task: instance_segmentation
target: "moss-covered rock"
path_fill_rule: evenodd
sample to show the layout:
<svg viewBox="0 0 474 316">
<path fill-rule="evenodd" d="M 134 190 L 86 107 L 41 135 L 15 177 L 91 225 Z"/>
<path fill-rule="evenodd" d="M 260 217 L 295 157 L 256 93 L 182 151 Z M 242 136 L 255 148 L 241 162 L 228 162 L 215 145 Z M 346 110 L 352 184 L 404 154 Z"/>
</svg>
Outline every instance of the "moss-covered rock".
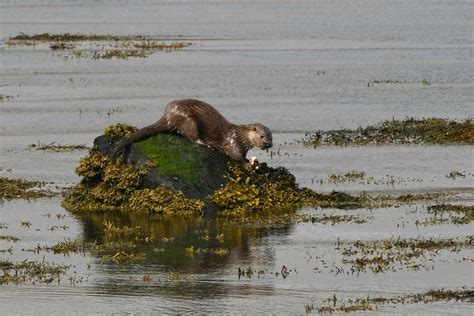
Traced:
<svg viewBox="0 0 474 316">
<path fill-rule="evenodd" d="M 132 145 L 129 152 L 125 154 L 127 163 L 140 168 L 146 167 L 147 170 L 141 179 L 140 188 L 155 188 L 163 184 L 175 191 L 181 191 L 189 198 L 205 198 L 227 182 L 225 176 L 229 160 L 226 156 L 219 152 L 191 142 L 182 137 L 168 134 L 159 134 L 153 137 Z M 104 154 L 103 159 L 109 159 L 117 143 L 134 131 L 135 129 L 121 124 L 116 125 L 105 129 L 105 134 L 96 138 L 94 142 L 94 151 Z M 99 166 L 91 169 L 91 171 L 101 169 L 103 162 L 99 161 Z M 78 174 L 85 177 L 91 176 L 87 174 Z"/>
<path fill-rule="evenodd" d="M 193 145 L 185 140 L 173 135 L 159 135 L 159 138 L 166 136 L 177 139 L 173 141 L 158 142 L 156 152 L 151 149 L 152 145 L 157 139 L 152 139 L 142 142 L 146 144 L 133 145 L 125 162 L 122 158 L 112 160 L 112 154 L 116 144 L 136 130 L 135 128 L 122 124 L 118 124 L 105 129 L 103 135 L 96 138 L 88 156 L 81 159 L 79 165 L 76 169 L 76 173 L 84 178 L 80 184 L 71 189 L 66 195 L 63 206 L 72 211 L 115 211 L 113 210 L 166 214 L 201 213 L 205 202 L 192 197 L 205 197 L 207 192 L 198 186 L 203 183 L 198 177 L 203 174 L 195 175 L 188 171 L 179 173 L 179 168 L 185 168 L 190 165 L 190 152 L 184 152 L 182 157 L 168 156 L 167 152 L 176 153 L 178 149 L 176 144 L 188 143 L 189 146 Z M 162 167 L 170 161 L 170 157 L 177 160 L 176 169 Z M 186 191 L 186 195 L 181 191 Z"/>
<path fill-rule="evenodd" d="M 331 207 L 348 208 L 361 207 L 361 199 L 342 193 L 323 195 L 306 188 L 299 188 L 294 176 L 284 168 L 271 168 L 264 163 L 254 170 L 244 170 L 238 163 L 230 161 L 225 155 L 209 148 L 192 143 L 185 139 L 176 135 L 160 134 L 138 143 L 132 145 L 129 151 L 117 159 L 111 159 L 114 148 L 122 139 L 135 131 L 133 127 L 119 124 L 105 129 L 105 134 L 96 138 L 89 156 L 82 158 L 76 170 L 77 175 L 84 177 L 82 182 L 68 192 L 62 206 L 74 211 L 107 211 L 114 210 L 166 214 L 188 214 L 219 210 L 224 217 L 245 218 L 259 213 L 263 215 L 281 209 L 303 207 Z"/>
</svg>

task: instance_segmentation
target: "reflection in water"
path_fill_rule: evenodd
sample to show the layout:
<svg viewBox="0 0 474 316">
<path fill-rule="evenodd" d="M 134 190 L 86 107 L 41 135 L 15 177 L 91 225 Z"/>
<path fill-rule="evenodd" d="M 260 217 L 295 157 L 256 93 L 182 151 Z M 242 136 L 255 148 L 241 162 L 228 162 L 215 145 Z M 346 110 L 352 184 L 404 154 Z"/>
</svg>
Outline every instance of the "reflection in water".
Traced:
<svg viewBox="0 0 474 316">
<path fill-rule="evenodd" d="M 155 293 L 167 296 L 213 297 L 217 295 L 227 295 L 231 292 L 243 294 L 253 292 L 266 293 L 272 289 L 266 285 L 245 285 L 219 280 L 211 281 L 217 275 L 222 275 L 223 271 L 235 265 L 246 269 L 250 266 L 274 266 L 274 248 L 261 242 L 262 238 L 272 235 L 283 236 L 290 234 L 293 227 L 291 221 L 273 221 L 271 225 L 256 224 L 256 222 L 236 223 L 213 217 L 209 218 L 196 216 L 178 217 L 151 216 L 146 214 L 116 213 L 83 213 L 75 215 L 83 224 L 85 242 L 95 243 L 97 248 L 91 247 L 91 254 L 103 262 L 104 256 L 112 257 L 120 251 L 136 254 L 142 253 L 146 256 L 141 264 L 121 265 L 114 263 L 103 263 L 102 268 L 105 275 L 105 282 L 98 285 L 99 291 L 110 294 Z M 131 234 L 111 234 L 106 227 L 125 228 Z M 278 212 L 281 217 L 294 213 L 295 209 L 285 209 Z M 207 282 L 201 282 L 204 278 Z M 235 275 L 237 280 L 237 269 Z"/>
</svg>

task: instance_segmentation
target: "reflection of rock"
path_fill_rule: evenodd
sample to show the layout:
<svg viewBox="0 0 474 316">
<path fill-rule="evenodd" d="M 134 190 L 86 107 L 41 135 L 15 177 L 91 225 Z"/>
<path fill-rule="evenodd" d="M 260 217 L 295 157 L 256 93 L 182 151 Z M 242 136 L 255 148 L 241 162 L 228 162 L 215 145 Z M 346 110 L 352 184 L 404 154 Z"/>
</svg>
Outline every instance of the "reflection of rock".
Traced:
<svg viewBox="0 0 474 316">
<path fill-rule="evenodd" d="M 140 272 L 151 274 L 152 282 L 147 285 L 147 291 L 159 291 L 162 296 L 198 296 L 203 298 L 214 297 L 218 294 L 223 295 L 250 290 L 247 283 L 243 289 L 236 284 L 213 284 L 213 291 L 208 291 L 209 283 L 200 281 L 208 276 L 228 270 L 238 278 L 238 268 L 246 269 L 250 267 L 254 269 L 275 266 L 275 245 L 271 243 L 262 243 L 261 240 L 272 236 L 272 240 L 276 240 L 275 244 L 280 245 L 294 228 L 294 223 L 290 222 L 273 227 L 262 227 L 236 224 L 232 222 L 223 221 L 218 218 L 211 218 L 199 216 L 184 217 L 176 216 L 170 217 L 164 216 L 156 217 L 144 216 L 140 214 L 113 212 L 115 213 L 83 213 L 76 216 L 82 222 L 84 242 L 96 245 L 105 245 L 98 250 L 92 249 L 91 254 L 100 262 L 104 255 L 113 255 L 121 250 L 130 253 L 145 253 L 144 266 L 136 265 L 132 268 L 124 267 L 119 269 L 107 267 L 116 263 L 104 263 L 100 271 L 106 276 L 117 274 L 123 275 L 124 271 L 133 271 L 133 278 L 123 278 L 117 285 L 114 277 L 104 277 L 105 282 L 110 282 L 103 289 L 113 291 L 119 289 L 125 293 L 131 293 L 137 289 L 137 277 L 140 282 Z M 119 227 L 127 226 L 140 229 L 137 235 L 108 236 L 104 228 L 104 222 L 110 222 Z M 191 246 L 195 249 L 208 249 L 225 248 L 229 254 L 222 256 L 210 253 L 189 255 L 185 249 Z M 287 210 L 285 214 L 292 214 L 295 210 Z M 217 239 L 217 235 L 223 235 L 222 239 Z"/>
<path fill-rule="evenodd" d="M 145 262 L 151 270 L 180 271 L 184 273 L 200 273 L 204 271 L 219 271 L 224 267 L 235 264 L 235 260 L 242 261 L 242 268 L 248 268 L 249 263 L 253 266 L 272 266 L 274 259 L 274 249 L 272 245 L 268 245 L 264 254 L 260 253 L 262 247 L 255 247 L 259 240 L 268 236 L 280 237 L 284 240 L 294 227 L 294 222 L 280 223 L 274 227 L 270 225 L 266 227 L 243 225 L 237 225 L 233 222 L 223 221 L 219 218 L 198 216 L 184 217 L 179 216 L 150 218 L 141 214 L 125 213 L 83 213 L 76 216 L 82 221 L 84 242 L 105 247 L 99 247 L 100 251 L 92 248 L 91 253 L 99 259 L 104 255 L 114 255 L 118 250 L 123 250 L 128 253 L 145 253 Z M 109 236 L 104 228 L 107 221 L 118 227 L 138 228 L 138 233 L 133 235 L 123 235 Z M 229 252 L 225 255 L 219 255 L 208 253 L 189 255 L 185 249 L 192 246 L 196 249 L 213 250 L 211 249 L 224 248 Z M 285 214 L 292 214 L 295 210 L 286 210 Z M 217 239 L 217 235 L 222 235 L 222 239 Z"/>
<path fill-rule="evenodd" d="M 225 176 L 229 160 L 224 154 L 190 142 L 182 137 L 166 134 L 159 134 L 144 141 L 132 145 L 128 155 L 127 162 L 137 166 L 144 166 L 146 162 L 151 160 L 155 165 L 142 179 L 141 188 L 154 188 L 160 185 L 165 185 L 176 191 L 182 191 L 186 197 L 203 199 L 213 192 L 226 182 Z M 107 135 L 103 135 L 96 138 L 94 142 L 94 148 L 100 152 L 110 157 L 114 147 L 121 140 Z"/>
</svg>

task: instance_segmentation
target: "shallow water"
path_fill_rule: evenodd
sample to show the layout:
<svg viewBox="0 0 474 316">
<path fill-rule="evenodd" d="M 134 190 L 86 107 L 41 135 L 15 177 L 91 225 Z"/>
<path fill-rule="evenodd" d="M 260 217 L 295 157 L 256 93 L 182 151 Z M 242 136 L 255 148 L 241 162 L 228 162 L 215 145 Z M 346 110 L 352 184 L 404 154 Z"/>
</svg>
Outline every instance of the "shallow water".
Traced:
<svg viewBox="0 0 474 316">
<path fill-rule="evenodd" d="M 174 98 L 200 98 L 216 106 L 227 117 L 236 123 L 263 122 L 274 131 L 275 156 L 258 150 L 250 153 L 273 166 L 284 166 L 295 174 L 299 183 L 319 191 L 394 193 L 451 192 L 454 203 L 473 205 L 473 146 L 390 146 L 305 148 L 297 142 L 307 130 L 351 128 L 403 116 L 465 118 L 472 115 L 473 93 L 472 34 L 472 2 L 445 1 L 317 1 L 250 2 L 246 1 L 171 3 L 86 1 L 80 5 L 66 1 L 1 1 L 0 6 L 0 94 L 13 97 L 0 102 L 1 176 L 41 180 L 67 187 L 79 181 L 73 170 L 86 151 L 67 153 L 47 153 L 27 148 L 31 143 L 91 144 L 105 126 L 121 121 L 141 127 L 158 119 L 165 105 Z M 92 241 L 104 238 L 102 216 L 77 217 L 60 208 L 61 197 L 51 199 L 6 201 L 0 208 L 0 223 L 9 224 L 0 230 L 0 235 L 13 235 L 22 239 L 15 243 L 0 240 L 0 250 L 12 246 L 12 253 L 0 253 L 0 258 L 15 261 L 34 260 L 73 265 L 59 284 L 1 285 L 2 314 L 220 313 L 256 313 L 303 314 L 307 303 L 320 306 L 323 300 L 335 295 L 349 298 L 424 292 L 430 289 L 473 287 L 473 272 L 471 247 L 457 252 L 442 251 L 431 261 L 427 259 L 428 269 L 402 269 L 395 272 L 348 274 L 350 266 L 335 275 L 343 263 L 335 242 L 392 238 L 452 238 L 472 235 L 472 224 L 420 226 L 414 222 L 427 218 L 426 207 L 435 201 L 394 208 L 350 211 L 332 210 L 297 210 L 312 214 L 355 214 L 368 221 L 362 224 L 289 223 L 275 227 L 241 227 L 211 219 L 177 220 L 134 218 L 106 218 L 118 224 L 138 224 L 154 241 L 139 245 L 146 256 L 144 264 L 125 266 L 102 262 L 102 256 L 91 251 L 65 256 L 44 252 L 34 253 L 27 250 L 76 238 Z M 20 33 L 53 33 L 138 34 L 173 40 L 192 41 L 192 47 L 170 53 L 159 52 L 143 59 L 113 60 L 68 59 L 46 47 L 6 46 L 5 40 Z M 428 314 L 470 314 L 472 307 L 470 303 L 446 302 L 428 304 L 413 304 L 382 307 L 387 312 Z M 209 245 L 198 238 L 206 228 L 212 238 L 223 231 L 228 256 L 186 256 L 184 247 Z M 365 172 L 378 183 L 331 183 L 330 174 L 344 174 L 353 170 Z M 264 274 L 238 278 L 238 270 L 249 267 Z M 374 80 L 397 80 L 405 83 L 367 85 Z M 446 177 L 452 170 L 472 174 L 454 179 Z M 285 279 L 280 275 L 283 265 L 292 271 Z M 31 221 L 31 228 L 20 225 L 23 220 Z M 151 282 L 143 282 L 145 272 L 151 276 Z M 162 237 L 175 239 L 163 243 Z"/>
</svg>

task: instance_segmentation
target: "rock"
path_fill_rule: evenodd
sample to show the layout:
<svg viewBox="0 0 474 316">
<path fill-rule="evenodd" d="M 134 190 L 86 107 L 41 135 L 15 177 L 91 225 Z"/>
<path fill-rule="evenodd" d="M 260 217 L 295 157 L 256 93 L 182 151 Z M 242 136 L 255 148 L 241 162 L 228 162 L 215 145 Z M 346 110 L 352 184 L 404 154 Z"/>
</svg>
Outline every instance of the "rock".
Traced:
<svg viewBox="0 0 474 316">
<path fill-rule="evenodd" d="M 143 166 L 147 161 L 151 161 L 155 166 L 142 180 L 141 188 L 154 188 L 161 185 L 165 185 L 176 191 L 182 191 L 186 197 L 204 199 L 227 182 L 226 174 L 229 158 L 223 154 L 217 151 L 198 144 L 192 143 L 180 136 L 167 134 L 159 134 L 146 140 L 132 145 L 125 161 L 136 166 Z M 123 138 L 100 135 L 94 141 L 94 149 L 110 157 L 115 147 Z"/>
<path fill-rule="evenodd" d="M 163 214 L 198 214 L 211 215 L 218 212 L 229 218 L 249 218 L 257 212 L 271 212 L 282 209 L 289 209 L 293 211 L 300 207 L 323 207 L 352 208 L 363 207 L 361 198 L 341 193 L 324 195 L 307 188 L 299 188 L 295 178 L 288 170 L 282 167 L 273 168 L 264 163 L 259 164 L 257 169 L 243 170 L 238 163 L 232 162 L 223 154 L 207 147 L 192 143 L 178 135 L 160 134 L 138 143 L 133 144 L 127 154 L 111 159 L 115 146 L 122 141 L 124 136 L 134 132 L 134 128 L 122 124 L 118 124 L 105 129 L 105 134 L 96 138 L 88 156 L 81 159 L 75 172 L 84 179 L 68 191 L 62 204 L 65 208 L 75 212 L 91 212 L 116 211 Z"/>
</svg>

